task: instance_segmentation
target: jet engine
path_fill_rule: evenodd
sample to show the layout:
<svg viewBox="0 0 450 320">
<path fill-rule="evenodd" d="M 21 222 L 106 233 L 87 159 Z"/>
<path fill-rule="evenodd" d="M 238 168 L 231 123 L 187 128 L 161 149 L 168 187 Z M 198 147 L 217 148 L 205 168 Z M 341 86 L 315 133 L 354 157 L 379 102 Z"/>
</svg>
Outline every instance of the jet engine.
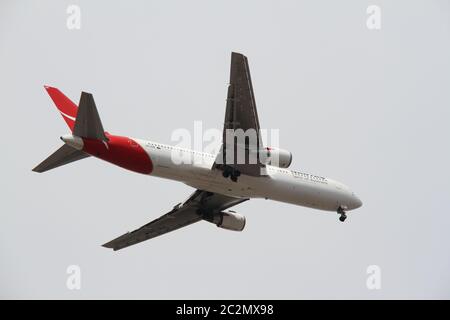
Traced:
<svg viewBox="0 0 450 320">
<path fill-rule="evenodd" d="M 260 159 L 262 159 L 264 163 L 269 165 L 276 166 L 280 168 L 287 168 L 291 165 L 292 159 L 292 153 L 286 150 L 278 148 L 270 147 L 265 147 L 263 150 L 261 156 L 260 154 Z"/>
<path fill-rule="evenodd" d="M 235 231 L 241 231 L 244 229 L 246 221 L 245 217 L 233 211 L 222 211 L 214 214 L 213 218 L 203 218 L 207 221 L 215 224 L 219 227 L 225 229 Z"/>
</svg>

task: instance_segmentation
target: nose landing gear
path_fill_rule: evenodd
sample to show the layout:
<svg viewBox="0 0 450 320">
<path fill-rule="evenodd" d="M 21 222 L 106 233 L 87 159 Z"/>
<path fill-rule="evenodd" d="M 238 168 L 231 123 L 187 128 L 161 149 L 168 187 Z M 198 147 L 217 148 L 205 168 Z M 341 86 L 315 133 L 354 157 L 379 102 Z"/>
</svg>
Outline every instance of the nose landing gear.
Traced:
<svg viewBox="0 0 450 320">
<path fill-rule="evenodd" d="M 338 210 L 337 208 L 337 213 L 340 215 L 339 219 L 342 223 L 343 222 L 346 220 L 347 216 L 345 210 L 348 209 L 344 206 L 339 206 Z"/>
</svg>

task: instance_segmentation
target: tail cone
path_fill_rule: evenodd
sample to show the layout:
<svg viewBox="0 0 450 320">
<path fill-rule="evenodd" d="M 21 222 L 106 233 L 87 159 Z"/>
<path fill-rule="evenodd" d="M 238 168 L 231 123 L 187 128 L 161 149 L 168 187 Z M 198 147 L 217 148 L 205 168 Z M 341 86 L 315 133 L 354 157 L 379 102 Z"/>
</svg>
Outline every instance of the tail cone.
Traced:
<svg viewBox="0 0 450 320">
<path fill-rule="evenodd" d="M 82 150 L 84 145 L 82 138 L 69 134 L 68 134 L 60 137 L 63 142 L 72 147 L 78 150 Z"/>
</svg>

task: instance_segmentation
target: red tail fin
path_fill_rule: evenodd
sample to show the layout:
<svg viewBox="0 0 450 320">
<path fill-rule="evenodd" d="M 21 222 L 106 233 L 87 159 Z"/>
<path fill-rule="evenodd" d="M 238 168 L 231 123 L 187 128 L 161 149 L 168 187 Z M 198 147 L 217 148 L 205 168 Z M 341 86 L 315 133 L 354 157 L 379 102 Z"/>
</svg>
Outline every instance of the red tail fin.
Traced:
<svg viewBox="0 0 450 320">
<path fill-rule="evenodd" d="M 53 87 L 48 86 L 44 86 L 53 101 L 57 107 L 63 118 L 71 130 L 73 131 L 74 125 L 78 110 L 78 107 L 58 89 Z"/>
</svg>

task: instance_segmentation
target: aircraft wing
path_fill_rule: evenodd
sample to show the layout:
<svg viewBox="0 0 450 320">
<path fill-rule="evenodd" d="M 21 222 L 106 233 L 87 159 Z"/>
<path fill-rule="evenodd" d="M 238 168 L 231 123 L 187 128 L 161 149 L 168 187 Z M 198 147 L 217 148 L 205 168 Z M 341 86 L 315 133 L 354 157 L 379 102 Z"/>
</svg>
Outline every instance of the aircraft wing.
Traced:
<svg viewBox="0 0 450 320">
<path fill-rule="evenodd" d="M 265 166 L 259 161 L 259 150 L 263 148 L 255 99 L 252 84 L 248 62 L 247 58 L 241 54 L 233 52 L 231 58 L 230 81 L 228 88 L 227 100 L 223 132 L 223 142 L 221 150 L 218 155 L 215 163 L 213 167 L 223 170 L 225 166 L 230 166 L 241 173 L 253 176 L 257 176 L 261 175 L 261 168 Z M 236 139 L 227 139 L 227 129 L 237 130 L 241 129 L 245 132 L 254 132 L 254 138 L 242 141 L 241 145 Z M 245 162 L 237 161 L 237 156 L 240 151 L 245 153 Z M 253 156 L 256 161 L 249 161 L 249 154 L 253 152 Z M 234 151 L 234 156 L 226 156 L 232 151 Z"/>
<path fill-rule="evenodd" d="M 234 198 L 214 193 L 201 190 L 197 190 L 184 202 L 174 207 L 170 212 L 131 232 L 128 232 L 121 236 L 103 245 L 104 247 L 113 249 L 115 251 L 141 242 L 181 228 L 202 220 L 211 220 L 214 213 L 221 211 L 249 199 Z"/>
</svg>

